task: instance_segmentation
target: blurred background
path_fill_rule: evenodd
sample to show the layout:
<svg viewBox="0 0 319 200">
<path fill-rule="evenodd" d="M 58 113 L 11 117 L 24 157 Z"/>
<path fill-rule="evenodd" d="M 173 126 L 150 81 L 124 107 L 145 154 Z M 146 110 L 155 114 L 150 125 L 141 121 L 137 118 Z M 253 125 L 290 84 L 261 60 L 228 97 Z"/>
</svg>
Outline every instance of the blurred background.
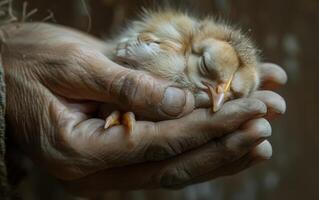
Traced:
<svg viewBox="0 0 319 200">
<path fill-rule="evenodd" d="M 211 14 L 225 18 L 247 30 L 258 46 L 263 52 L 263 60 L 267 62 L 274 62 L 282 66 L 288 74 L 289 80 L 287 86 L 278 92 L 287 100 L 287 112 L 285 116 L 273 122 L 273 135 L 271 139 L 274 151 L 273 157 L 270 161 L 231 177 L 222 178 L 209 182 L 188 187 L 179 191 L 156 190 L 152 191 L 110 192 L 96 199 L 125 200 L 160 200 L 165 199 L 188 200 L 204 200 L 208 199 L 221 200 L 297 200 L 301 199 L 310 200 L 319 199 L 319 155 L 319 132 L 316 126 L 319 121 L 319 20 L 319 0 L 269 0 L 265 1 L 247 0 L 187 0 L 175 1 L 103 0 L 86 1 L 76 0 L 28 0 L 28 11 L 35 9 L 39 10 L 28 19 L 36 21 L 44 19 L 53 13 L 54 17 L 48 20 L 82 30 L 101 38 L 106 38 L 114 33 L 130 19 L 138 14 L 139 9 L 143 6 L 147 8 L 165 4 L 178 5 L 183 8 L 191 8 L 192 11 L 201 15 Z M 21 184 L 20 189 L 24 194 L 25 199 L 77 199 L 66 194 L 49 178 L 38 170 L 32 170 L 30 176 Z M 16 0 L 13 5 L 17 10 L 22 9 L 23 0 Z"/>
</svg>

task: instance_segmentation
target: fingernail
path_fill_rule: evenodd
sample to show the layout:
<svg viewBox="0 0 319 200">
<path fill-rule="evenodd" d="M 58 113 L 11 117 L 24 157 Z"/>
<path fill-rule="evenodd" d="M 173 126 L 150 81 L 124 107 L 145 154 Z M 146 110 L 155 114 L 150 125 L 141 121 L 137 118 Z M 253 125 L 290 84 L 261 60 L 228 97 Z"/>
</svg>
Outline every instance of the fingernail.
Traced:
<svg viewBox="0 0 319 200">
<path fill-rule="evenodd" d="M 162 100 L 161 111 L 170 116 L 175 117 L 179 115 L 183 112 L 185 104 L 186 104 L 186 93 L 182 90 L 178 88 L 172 87 L 168 87 L 165 92 Z"/>
</svg>

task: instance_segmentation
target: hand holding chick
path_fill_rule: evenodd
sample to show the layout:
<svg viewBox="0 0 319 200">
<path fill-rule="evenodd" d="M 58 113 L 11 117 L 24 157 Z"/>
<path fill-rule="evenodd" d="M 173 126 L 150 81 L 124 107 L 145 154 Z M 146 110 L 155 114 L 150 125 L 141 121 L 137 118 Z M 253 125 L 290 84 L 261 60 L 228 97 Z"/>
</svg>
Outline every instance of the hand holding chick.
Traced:
<svg viewBox="0 0 319 200">
<path fill-rule="evenodd" d="M 126 189 L 168 187 L 178 187 L 238 172 L 271 156 L 271 146 L 265 139 L 271 134 L 270 126 L 266 118 L 281 115 L 285 110 L 285 102 L 280 96 L 272 92 L 254 92 L 250 98 L 244 98 L 228 102 L 215 115 L 210 115 L 208 109 L 193 109 L 195 104 L 194 96 L 186 89 L 181 90 L 172 86 L 171 82 L 155 78 L 145 73 L 122 67 L 111 61 L 103 55 L 107 51 L 105 43 L 89 36 L 61 26 L 33 23 L 13 24 L 1 28 L 2 35 L 6 36 L 2 43 L 1 54 L 7 88 L 7 106 L 6 111 L 8 127 L 12 131 L 9 135 L 17 146 L 36 164 L 63 182 L 67 188 L 75 191 L 86 192 L 103 191 L 109 189 Z M 131 135 L 126 134 L 125 127 L 121 125 L 108 129 L 103 129 L 105 121 L 97 116 L 101 104 L 112 104 L 118 109 L 126 109 L 142 115 L 160 119 L 161 122 L 137 121 Z M 271 65 L 261 65 L 275 70 L 267 74 L 266 85 L 270 82 L 279 85 L 285 82 L 285 73 L 278 67 Z M 138 95 L 133 95 L 126 88 L 134 89 L 135 94 L 141 94 L 143 99 Z M 189 176 L 184 176 L 187 170 L 192 172 Z M 183 165 L 184 161 L 194 164 Z M 167 91 L 170 95 L 165 97 Z M 210 174 L 204 176 L 203 172 Z"/>
</svg>

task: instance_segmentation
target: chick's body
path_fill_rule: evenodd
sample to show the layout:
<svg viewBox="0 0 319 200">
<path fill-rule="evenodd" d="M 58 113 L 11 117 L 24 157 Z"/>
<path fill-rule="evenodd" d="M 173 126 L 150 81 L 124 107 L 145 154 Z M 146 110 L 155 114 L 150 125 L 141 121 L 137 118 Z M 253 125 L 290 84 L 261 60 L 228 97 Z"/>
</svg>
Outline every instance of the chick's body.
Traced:
<svg viewBox="0 0 319 200">
<path fill-rule="evenodd" d="M 211 98 L 213 109 L 216 112 L 226 100 L 234 98 L 244 97 L 257 88 L 259 83 L 258 67 L 258 57 L 255 48 L 248 38 L 239 31 L 220 21 L 217 21 L 210 17 L 203 19 L 194 18 L 185 13 L 171 10 L 153 12 L 145 11 L 140 20 L 133 21 L 127 29 L 118 37 L 112 41 L 114 44 L 114 49 L 110 58 L 114 61 L 124 66 L 138 70 L 146 71 L 152 74 L 175 82 L 181 86 L 190 89 L 195 95 L 199 95 L 203 93 L 208 93 Z"/>
<path fill-rule="evenodd" d="M 111 58 L 115 61 L 125 66 L 139 70 L 144 70 L 161 77 L 175 82 L 192 90 L 196 94 L 203 92 L 207 92 L 207 83 L 217 92 L 219 86 L 226 85 L 231 79 L 227 95 L 228 99 L 246 96 L 258 87 L 259 82 L 258 67 L 258 57 L 255 48 L 248 38 L 239 31 L 231 27 L 222 22 L 219 22 L 209 17 L 203 20 L 195 18 L 181 12 L 169 10 L 169 11 L 145 12 L 140 20 L 132 22 L 128 29 L 121 34 L 115 41 L 116 47 Z"/>
</svg>

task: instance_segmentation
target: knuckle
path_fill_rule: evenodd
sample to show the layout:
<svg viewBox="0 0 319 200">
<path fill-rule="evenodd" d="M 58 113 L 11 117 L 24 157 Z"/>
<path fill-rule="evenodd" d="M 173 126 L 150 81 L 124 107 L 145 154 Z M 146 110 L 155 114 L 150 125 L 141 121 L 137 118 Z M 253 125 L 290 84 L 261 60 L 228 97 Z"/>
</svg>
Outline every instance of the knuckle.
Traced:
<svg viewBox="0 0 319 200">
<path fill-rule="evenodd" d="M 141 80 L 143 80 L 143 74 L 138 72 L 132 72 L 134 71 L 123 74 L 120 74 L 120 76 L 122 76 L 119 80 L 115 80 L 115 81 L 112 88 L 114 88 L 117 92 L 118 90 L 119 97 L 121 100 L 121 101 L 125 103 L 131 107 L 133 107 L 133 104 L 137 104 L 135 103 L 139 102 L 134 100 L 139 97 L 138 92 L 140 85 L 144 83 L 141 83 Z M 143 96 L 144 98 L 146 97 L 144 96 Z"/>
<path fill-rule="evenodd" d="M 148 161 L 156 161 L 163 160 L 172 156 L 173 155 L 174 155 L 173 151 L 171 149 L 164 145 L 160 145 L 156 144 L 158 145 L 153 145 L 149 146 L 146 152 L 145 153 L 145 159 Z"/>
<path fill-rule="evenodd" d="M 172 144 L 169 142 L 164 140 L 159 136 L 161 132 L 160 127 L 156 126 L 153 126 L 154 130 L 152 131 L 154 135 L 154 137 L 153 142 L 150 143 L 145 152 L 145 160 L 150 161 L 157 161 L 166 159 L 171 157 L 180 153 L 180 151 L 176 146 L 176 144 Z"/>
<path fill-rule="evenodd" d="M 67 48 L 65 48 L 65 54 L 67 58 L 71 58 L 76 59 L 74 58 L 79 58 L 84 55 L 85 50 L 80 46 L 82 45 L 74 44 L 70 43 L 72 44 L 67 44 Z"/>
<path fill-rule="evenodd" d="M 165 144 L 161 144 L 157 143 L 155 144 L 151 144 L 147 149 L 145 153 L 145 159 L 148 161 L 158 161 L 166 159 L 178 154 L 179 152 L 171 145 L 167 143 Z"/>
<path fill-rule="evenodd" d="M 85 52 L 84 48 L 77 44 L 67 43 L 69 44 L 63 44 L 60 49 L 61 49 L 63 56 L 61 56 L 60 60 L 56 60 L 56 62 L 61 63 L 63 63 L 63 66 L 66 67 L 73 67 L 73 69 L 78 69 L 79 69 L 78 67 L 84 66 L 87 61 L 88 54 L 86 53 Z M 74 66 L 78 66 L 75 68 L 74 67 Z"/>
<path fill-rule="evenodd" d="M 82 168 L 75 164 L 71 164 L 66 162 L 63 163 L 59 165 L 61 166 L 56 167 L 55 171 L 53 172 L 54 176 L 61 180 L 66 181 L 72 181 L 83 177 L 87 175 L 88 173 L 83 170 L 82 169 Z"/>
<path fill-rule="evenodd" d="M 242 154 L 241 148 L 235 148 L 231 145 L 228 144 L 227 140 L 223 140 L 219 143 L 218 144 L 220 149 L 218 153 L 220 155 L 219 157 L 221 164 L 226 164 L 234 161 L 238 159 Z"/>
<path fill-rule="evenodd" d="M 192 176 L 190 172 L 188 170 L 184 169 L 174 168 L 169 168 L 171 169 L 167 169 L 161 176 L 160 179 L 160 183 L 161 187 L 170 189 L 179 188 L 182 186 L 186 185 L 187 182 L 191 180 Z"/>
<path fill-rule="evenodd" d="M 255 158 L 253 156 L 249 155 L 245 156 L 244 156 L 237 161 L 235 165 L 228 166 L 224 169 L 225 171 L 225 175 L 230 176 L 230 175 L 234 175 L 246 169 L 251 166 L 254 162 Z"/>
<path fill-rule="evenodd" d="M 143 78 L 142 77 L 143 75 L 139 73 L 128 73 L 125 77 L 121 90 L 123 96 L 130 97 L 127 99 L 134 99 L 136 95 L 136 92 L 139 86 L 139 80 Z"/>
<path fill-rule="evenodd" d="M 225 148 L 224 152 L 222 154 L 221 158 L 221 162 L 224 164 L 232 162 L 236 160 L 240 157 L 242 152 L 241 151 L 239 148 L 231 148 L 227 147 L 229 148 Z"/>
<path fill-rule="evenodd" d="M 0 29 L 0 46 L 1 48 L 3 44 L 4 45 L 6 42 L 9 36 L 10 35 L 6 33 L 5 29 Z"/>
<path fill-rule="evenodd" d="M 69 43 L 65 44 L 62 45 L 64 45 L 62 49 L 64 50 L 64 57 L 68 62 L 75 63 L 79 64 L 81 67 L 81 64 L 90 64 L 90 61 L 92 61 L 96 60 L 100 56 L 99 52 L 95 50 L 80 44 L 74 43 Z"/>
</svg>

